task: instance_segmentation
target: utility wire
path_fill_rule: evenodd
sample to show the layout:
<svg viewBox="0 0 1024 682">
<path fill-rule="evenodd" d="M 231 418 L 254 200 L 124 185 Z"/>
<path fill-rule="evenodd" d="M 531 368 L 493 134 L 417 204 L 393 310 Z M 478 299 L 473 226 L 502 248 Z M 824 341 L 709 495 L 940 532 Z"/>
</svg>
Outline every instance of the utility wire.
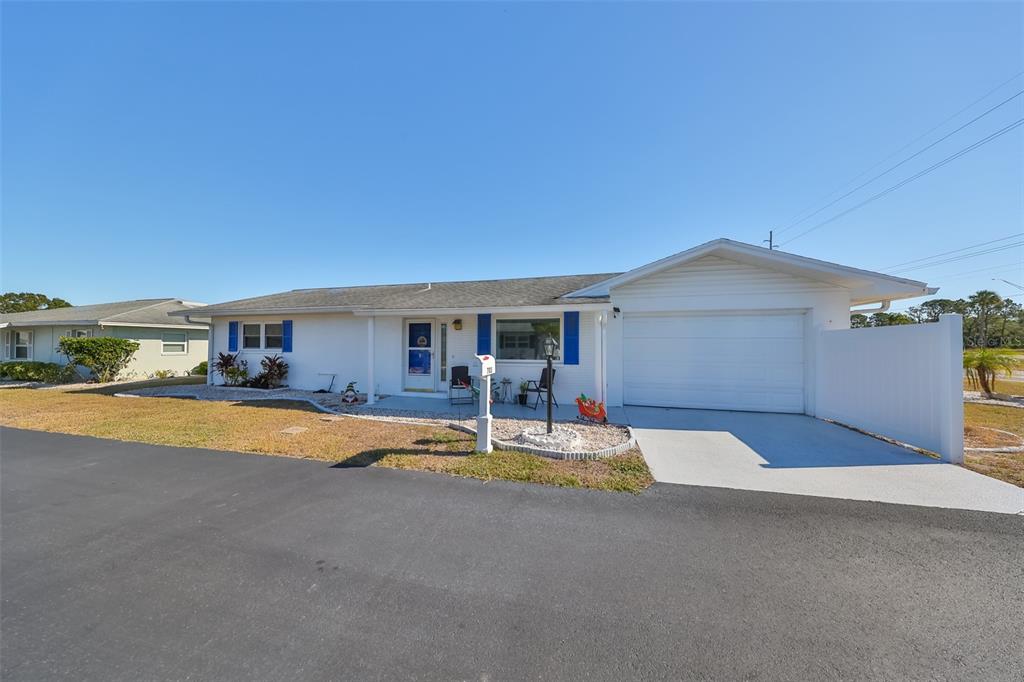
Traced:
<svg viewBox="0 0 1024 682">
<path fill-rule="evenodd" d="M 1015 263 L 1009 263 L 966 271 L 960 271 L 948 274 L 940 275 L 932 275 L 936 279 L 947 280 L 958 279 L 971 276 L 983 272 L 993 272 L 993 274 L 1014 271 L 1018 271 L 1023 267 L 1019 261 Z"/>
<path fill-rule="evenodd" d="M 934 262 L 900 269 L 890 274 L 902 273 L 915 270 L 928 268 L 936 266 L 973 258 L 982 255 L 999 252 L 1019 247 L 1024 245 L 1024 241 L 1013 243 L 966 254 L 963 254 Z"/>
<path fill-rule="evenodd" d="M 777 230 L 780 234 L 800 224 L 834 205 L 915 158 L 996 110 L 1024 94 L 1024 90 L 1021 90 L 940 138 L 882 172 L 876 175 L 813 212 L 797 221 Z"/>
<path fill-rule="evenodd" d="M 1024 232 L 1013 234 L 1002 238 L 980 243 L 949 251 L 900 263 L 883 268 L 881 270 L 889 270 L 906 265 L 908 265 L 944 256 L 1003 241 L 1019 237 L 1024 236 Z"/>
<path fill-rule="evenodd" d="M 792 242 L 821 227 L 831 223 L 868 204 L 951 162 L 1024 124 L 1024 117 L 957 152 L 931 166 L 847 209 L 822 222 L 816 224 L 780 245 L 783 246 Z"/>
<path fill-rule="evenodd" d="M 1024 71 L 1019 71 L 1008 79 L 1002 82 L 981 96 L 949 116 L 928 130 L 888 155 L 848 181 L 837 187 L 822 198 L 823 200 L 863 177 L 876 168 L 922 139 L 982 101 L 1006 85 L 1024 74 Z M 787 223 L 791 223 L 813 207 L 809 206 L 788 218 Z M 805 216 L 802 221 L 811 216 Z"/>
</svg>

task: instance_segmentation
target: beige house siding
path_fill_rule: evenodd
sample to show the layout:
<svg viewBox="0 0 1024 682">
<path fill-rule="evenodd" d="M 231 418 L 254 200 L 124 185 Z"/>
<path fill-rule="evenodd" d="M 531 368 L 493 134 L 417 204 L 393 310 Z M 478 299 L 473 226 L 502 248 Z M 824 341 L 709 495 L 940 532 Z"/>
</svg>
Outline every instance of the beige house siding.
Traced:
<svg viewBox="0 0 1024 682">
<path fill-rule="evenodd" d="M 65 336 L 73 329 L 85 329 L 93 336 L 107 336 L 137 340 L 141 345 L 123 375 L 127 378 L 140 378 L 151 377 L 157 370 L 171 370 L 178 375 L 185 374 L 207 358 L 207 329 L 176 329 L 172 328 L 71 325 L 56 326 L 11 327 L 2 330 L 4 345 L 2 351 L 4 360 L 11 360 L 8 340 L 15 331 L 29 331 L 33 333 L 33 352 L 32 361 L 66 364 L 67 358 L 60 353 L 57 347 L 61 336 Z M 166 333 L 186 333 L 186 354 L 163 354 L 162 335 Z"/>
</svg>

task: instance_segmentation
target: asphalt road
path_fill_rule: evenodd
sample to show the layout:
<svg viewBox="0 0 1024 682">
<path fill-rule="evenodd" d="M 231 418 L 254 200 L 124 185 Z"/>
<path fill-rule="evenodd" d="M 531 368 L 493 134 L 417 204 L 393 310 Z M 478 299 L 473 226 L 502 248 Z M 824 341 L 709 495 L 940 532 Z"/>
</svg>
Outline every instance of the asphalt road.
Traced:
<svg viewBox="0 0 1024 682">
<path fill-rule="evenodd" d="M 0 433 L 2 642 L 0 672 L 4 680 L 71 679 L 614 679 L 820 679 L 857 678 L 1021 679 L 1023 672 L 1024 517 L 660 484 L 640 496 L 560 489 L 375 469 L 342 469 L 311 461 L 142 445 L 5 429 Z"/>
</svg>

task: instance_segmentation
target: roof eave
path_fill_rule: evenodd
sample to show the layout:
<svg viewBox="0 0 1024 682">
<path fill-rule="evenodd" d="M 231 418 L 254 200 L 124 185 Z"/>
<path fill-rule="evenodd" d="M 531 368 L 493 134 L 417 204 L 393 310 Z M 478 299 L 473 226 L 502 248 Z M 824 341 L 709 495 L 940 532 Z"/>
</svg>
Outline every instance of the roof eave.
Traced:
<svg viewBox="0 0 1024 682">
<path fill-rule="evenodd" d="M 723 257 L 738 256 L 768 263 L 772 262 L 805 271 L 807 277 L 829 275 L 835 278 L 845 277 L 850 280 L 858 280 L 892 284 L 909 288 L 914 291 L 922 291 L 928 288 L 926 283 L 828 262 L 726 239 L 720 238 L 639 267 L 617 276 L 567 294 L 571 297 L 593 296 L 602 293 L 608 293 L 611 289 L 653 274 L 662 270 L 689 262 L 707 255 L 723 253 Z M 908 293 L 904 298 L 924 294 Z M 846 288 L 856 288 L 854 284 Z"/>
</svg>

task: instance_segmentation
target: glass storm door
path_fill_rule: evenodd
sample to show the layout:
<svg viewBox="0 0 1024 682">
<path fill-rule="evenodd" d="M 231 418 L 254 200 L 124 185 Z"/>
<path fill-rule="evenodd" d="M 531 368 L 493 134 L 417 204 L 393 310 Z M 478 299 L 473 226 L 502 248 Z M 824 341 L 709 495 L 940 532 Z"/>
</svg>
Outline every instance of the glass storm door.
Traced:
<svg viewBox="0 0 1024 682">
<path fill-rule="evenodd" d="M 406 365 L 405 388 L 412 391 L 433 391 L 434 387 L 433 336 L 433 322 L 429 320 L 407 320 L 405 326 L 406 356 L 405 361 Z"/>
</svg>

